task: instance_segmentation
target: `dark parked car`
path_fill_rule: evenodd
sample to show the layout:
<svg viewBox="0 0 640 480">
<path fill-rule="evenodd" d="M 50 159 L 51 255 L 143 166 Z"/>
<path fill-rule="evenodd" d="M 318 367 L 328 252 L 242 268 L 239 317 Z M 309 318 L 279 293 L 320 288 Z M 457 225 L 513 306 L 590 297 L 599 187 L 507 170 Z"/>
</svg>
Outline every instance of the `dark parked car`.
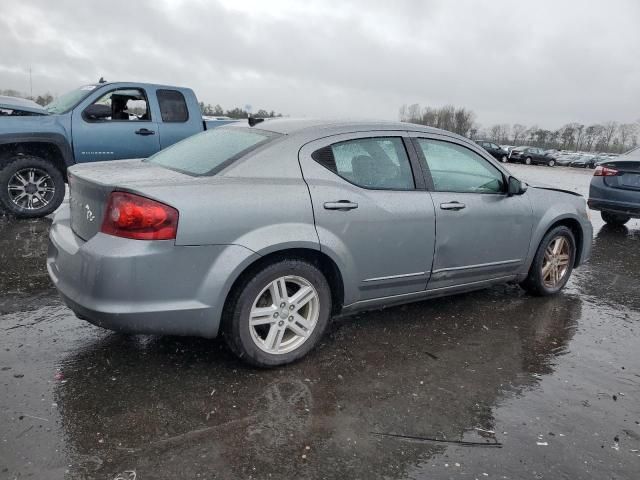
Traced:
<svg viewBox="0 0 640 480">
<path fill-rule="evenodd" d="M 488 141 L 480 140 L 475 142 L 483 148 L 495 158 L 505 164 L 508 160 L 508 152 L 495 143 Z"/>
<path fill-rule="evenodd" d="M 474 142 L 449 132 L 405 123 L 337 123 L 310 120 L 278 119 L 262 123 L 236 124 L 209 130 L 170 147 L 147 159 L 75 165 L 69 169 L 70 201 L 59 209 L 51 227 L 47 264 L 50 277 L 68 305 L 80 317 L 106 328 L 126 332 L 214 337 L 221 331 L 233 351 L 252 365 L 275 366 L 299 359 L 319 342 L 332 315 L 372 309 L 516 281 L 534 295 L 553 295 L 563 289 L 573 270 L 590 256 L 592 230 L 584 198 L 573 192 L 521 183 Z"/>
<path fill-rule="evenodd" d="M 606 223 L 617 225 L 623 225 L 632 218 L 640 218 L 640 148 L 619 157 L 605 162 L 597 166 L 591 181 L 588 204 L 590 208 L 601 211 L 601 216 Z"/>
<path fill-rule="evenodd" d="M 572 161 L 570 165 L 571 167 L 582 168 L 595 168 L 595 155 L 582 155 Z"/>
<path fill-rule="evenodd" d="M 528 165 L 533 164 L 542 164 L 550 166 L 554 166 L 556 162 L 554 158 L 546 155 L 543 149 L 535 147 L 521 146 L 512 150 L 509 157 L 509 161 L 524 163 Z"/>
<path fill-rule="evenodd" d="M 568 166 L 574 161 L 578 158 L 576 154 L 562 154 L 556 157 L 555 156 L 555 161 L 556 165 L 561 166 Z"/>
</svg>

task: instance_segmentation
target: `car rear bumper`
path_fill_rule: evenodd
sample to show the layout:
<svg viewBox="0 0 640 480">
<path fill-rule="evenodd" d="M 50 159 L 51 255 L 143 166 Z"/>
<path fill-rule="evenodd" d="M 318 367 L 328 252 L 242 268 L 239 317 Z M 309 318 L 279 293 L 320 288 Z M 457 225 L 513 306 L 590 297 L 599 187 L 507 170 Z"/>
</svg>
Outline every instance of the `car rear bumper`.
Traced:
<svg viewBox="0 0 640 480">
<path fill-rule="evenodd" d="M 640 191 L 628 189 L 616 188 L 609 186 L 605 183 L 604 177 L 592 177 L 590 188 L 588 203 L 589 208 L 596 210 L 605 211 L 631 216 L 631 217 L 640 218 Z"/>
<path fill-rule="evenodd" d="M 50 232 L 47 266 L 50 277 L 65 302 L 79 317 L 99 326 L 121 332 L 176 335 L 191 335 L 211 338 L 217 335 L 224 301 L 238 270 L 258 256 L 246 248 L 236 245 L 176 246 L 173 241 L 146 241 L 125 239 L 99 233 L 86 242 L 75 235 L 70 226 L 68 207 L 63 207 L 56 216 Z"/>
<path fill-rule="evenodd" d="M 590 198 L 588 201 L 588 207 L 594 210 L 605 211 L 625 215 L 636 218 L 640 218 L 640 205 L 636 204 L 632 204 L 625 202 L 620 202 L 608 200 L 595 200 Z"/>
</svg>

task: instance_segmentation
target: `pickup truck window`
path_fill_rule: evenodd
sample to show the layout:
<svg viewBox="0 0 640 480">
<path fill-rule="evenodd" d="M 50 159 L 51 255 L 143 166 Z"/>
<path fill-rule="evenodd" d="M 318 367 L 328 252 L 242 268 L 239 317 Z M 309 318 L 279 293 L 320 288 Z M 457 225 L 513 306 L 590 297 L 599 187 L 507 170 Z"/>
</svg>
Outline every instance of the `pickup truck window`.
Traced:
<svg viewBox="0 0 640 480">
<path fill-rule="evenodd" d="M 185 122 L 189 119 L 189 114 L 185 99 L 182 93 L 176 90 L 159 89 L 161 90 L 157 90 L 157 97 L 163 122 Z"/>
<path fill-rule="evenodd" d="M 239 128 L 227 128 L 219 127 L 204 132 L 177 143 L 165 149 L 150 157 L 148 161 L 179 172 L 195 176 L 215 175 L 220 170 L 253 150 L 279 136 L 275 133 L 257 129 Z"/>
<path fill-rule="evenodd" d="M 144 91 L 140 89 L 117 89 L 109 92 L 104 95 L 91 105 L 84 110 L 83 115 L 84 119 L 90 122 L 121 121 L 146 121 L 151 120 L 149 106 Z"/>
</svg>

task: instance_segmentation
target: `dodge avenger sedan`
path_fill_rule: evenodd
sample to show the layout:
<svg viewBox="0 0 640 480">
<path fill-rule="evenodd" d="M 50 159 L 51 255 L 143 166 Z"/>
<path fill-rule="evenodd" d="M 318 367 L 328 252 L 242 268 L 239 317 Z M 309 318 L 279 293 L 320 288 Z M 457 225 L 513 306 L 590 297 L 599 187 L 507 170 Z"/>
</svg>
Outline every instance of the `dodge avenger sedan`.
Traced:
<svg viewBox="0 0 640 480">
<path fill-rule="evenodd" d="M 49 274 L 66 303 L 79 317 L 105 328 L 124 332 L 214 337 L 221 332 L 232 350 L 245 361 L 258 366 L 276 366 L 300 359 L 318 343 L 332 316 L 484 288 L 494 284 L 515 282 L 534 295 L 555 294 L 565 286 L 573 269 L 589 258 L 592 232 L 584 198 L 569 191 L 525 185 L 474 142 L 446 131 L 406 123 L 346 122 L 282 119 L 220 127 L 185 140 L 147 159 L 77 165 L 69 169 L 70 203 L 59 210 L 52 225 L 47 263 Z"/>
</svg>

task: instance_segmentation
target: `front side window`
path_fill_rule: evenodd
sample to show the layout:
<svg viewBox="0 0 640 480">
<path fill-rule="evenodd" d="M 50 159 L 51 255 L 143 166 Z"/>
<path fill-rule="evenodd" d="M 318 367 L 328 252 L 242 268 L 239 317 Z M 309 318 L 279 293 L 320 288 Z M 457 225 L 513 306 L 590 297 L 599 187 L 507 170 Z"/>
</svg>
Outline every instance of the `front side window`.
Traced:
<svg viewBox="0 0 640 480">
<path fill-rule="evenodd" d="M 374 138 L 362 138 L 340 142 L 316 151 L 312 154 L 312 158 L 347 181 L 361 187 L 373 189 L 408 190 L 415 188 L 412 172 L 407 154 L 402 139 L 398 137 L 376 137 Z"/>
<path fill-rule="evenodd" d="M 85 120 L 93 122 L 98 121 L 146 121 L 151 120 L 148 102 L 143 91 L 139 89 L 117 89 L 109 92 L 101 97 L 91 105 L 86 108 L 83 113 Z"/>
<path fill-rule="evenodd" d="M 501 172 L 482 157 L 471 150 L 456 144 L 438 140 L 418 139 L 418 143 L 432 178 L 435 190 L 443 192 L 492 193 L 503 193 L 505 189 L 504 177 Z"/>
<path fill-rule="evenodd" d="M 161 89 L 157 91 L 157 97 L 161 113 L 162 122 L 186 122 L 189 117 L 188 110 L 185 99 L 182 93 L 176 90 Z"/>
<path fill-rule="evenodd" d="M 225 128 L 219 127 L 190 137 L 159 152 L 148 159 L 149 162 L 174 170 L 191 175 L 213 175 L 225 166 L 245 155 L 256 148 L 266 143 L 278 135 L 271 132 L 255 129 L 233 128 Z"/>
</svg>

